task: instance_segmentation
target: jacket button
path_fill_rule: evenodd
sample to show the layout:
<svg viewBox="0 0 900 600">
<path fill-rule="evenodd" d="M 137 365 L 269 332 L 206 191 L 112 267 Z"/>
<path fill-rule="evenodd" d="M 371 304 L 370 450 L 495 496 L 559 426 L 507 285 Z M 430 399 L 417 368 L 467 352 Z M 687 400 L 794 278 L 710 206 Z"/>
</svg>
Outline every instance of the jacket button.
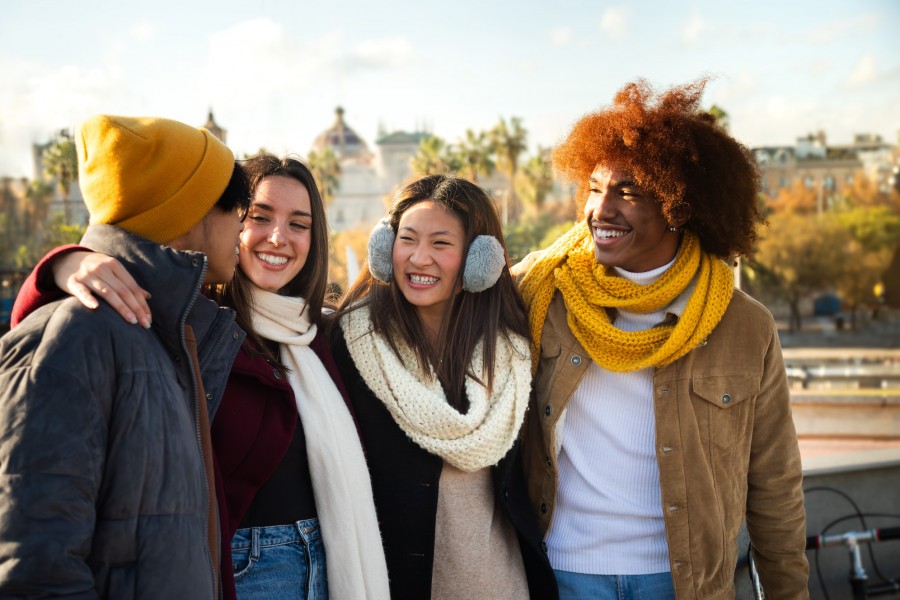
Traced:
<svg viewBox="0 0 900 600">
<path fill-rule="evenodd" d="M 196 267 L 200 266 L 201 262 L 200 259 L 196 258 L 195 258 L 193 259 L 192 260 L 192 264 L 195 268 Z"/>
<path fill-rule="evenodd" d="M 546 504 L 547 503 L 542 503 L 540 507 L 542 513 L 547 513 L 548 508 Z"/>
<path fill-rule="evenodd" d="M 671 513 L 673 513 L 677 511 L 678 510 L 678 506 L 674 505 L 670 505 L 667 510 Z"/>
<path fill-rule="evenodd" d="M 273 370 L 273 376 L 278 380 L 282 380 L 283 376 L 280 370 L 276 369 Z"/>
<path fill-rule="evenodd" d="M 674 449 L 674 448 L 666 446 L 665 446 L 663 447 L 662 448 L 662 452 L 665 454 L 667 454 L 675 450 Z"/>
<path fill-rule="evenodd" d="M 542 541 L 541 544 L 541 549 L 546 555 L 547 551 L 547 545 L 545 541 Z"/>
<path fill-rule="evenodd" d="M 670 390 L 670 388 L 666 386 L 664 386 L 659 388 L 659 393 L 662 395 L 668 394 Z"/>
<path fill-rule="evenodd" d="M 573 355 L 570 360 L 572 365 L 576 366 L 580 365 L 582 361 L 581 357 L 577 355 Z"/>
<path fill-rule="evenodd" d="M 548 404 L 545 408 L 545 412 L 544 410 L 546 416 L 550 416 L 552 412 L 552 408 L 551 405 Z"/>
<path fill-rule="evenodd" d="M 730 395 L 726 393 L 727 394 L 723 394 L 722 399 L 722 403 L 727 405 L 728 404 L 730 403 L 731 399 Z"/>
<path fill-rule="evenodd" d="M 233 332 L 232 335 L 233 339 L 237 340 L 240 337 L 238 333 L 237 332 Z"/>
<path fill-rule="evenodd" d="M 552 462 L 550 457 L 548 455 L 546 458 L 546 463 L 548 467 L 552 467 Z"/>
<path fill-rule="evenodd" d="M 504 488 L 504 493 L 503 491 L 504 498 L 505 500 L 509 500 L 509 492 L 507 488 Z"/>
<path fill-rule="evenodd" d="M 205 397 L 206 397 L 207 400 L 211 401 L 213 399 L 213 395 L 211 393 L 207 393 Z"/>
</svg>

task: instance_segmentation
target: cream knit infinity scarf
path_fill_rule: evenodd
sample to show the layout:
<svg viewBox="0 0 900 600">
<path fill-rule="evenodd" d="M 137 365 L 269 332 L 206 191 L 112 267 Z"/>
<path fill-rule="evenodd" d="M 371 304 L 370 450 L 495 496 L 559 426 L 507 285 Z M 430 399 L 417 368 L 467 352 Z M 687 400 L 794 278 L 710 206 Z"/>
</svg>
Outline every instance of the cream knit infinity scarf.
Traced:
<svg viewBox="0 0 900 600">
<path fill-rule="evenodd" d="M 529 342 L 515 335 L 510 341 L 501 335 L 497 342 L 493 392 L 489 395 L 486 388 L 471 378 L 466 378 L 465 389 L 469 404 L 468 413 L 462 414 L 449 404 L 438 380 L 433 373 L 421 372 L 413 349 L 398 341 L 399 359 L 383 336 L 372 333 L 368 308 L 363 307 L 346 314 L 340 321 L 351 357 L 370 390 L 384 403 L 396 422 L 412 441 L 428 452 L 439 456 L 452 465 L 464 471 L 471 472 L 496 464 L 511 448 L 518 434 L 528 402 L 531 384 Z M 483 361 L 483 343 L 478 343 L 469 364 L 473 373 L 481 373 Z"/>
<path fill-rule="evenodd" d="M 253 288 L 253 326 L 262 337 L 279 343 L 281 360 L 290 370 L 288 378 L 293 390 L 304 432 L 315 501 L 325 547 L 329 597 L 336 600 L 383 600 L 389 598 L 387 570 L 374 504 L 370 479 L 356 427 L 339 391 L 321 361 L 309 346 L 317 332 L 306 315 L 304 298 L 282 296 Z"/>
</svg>

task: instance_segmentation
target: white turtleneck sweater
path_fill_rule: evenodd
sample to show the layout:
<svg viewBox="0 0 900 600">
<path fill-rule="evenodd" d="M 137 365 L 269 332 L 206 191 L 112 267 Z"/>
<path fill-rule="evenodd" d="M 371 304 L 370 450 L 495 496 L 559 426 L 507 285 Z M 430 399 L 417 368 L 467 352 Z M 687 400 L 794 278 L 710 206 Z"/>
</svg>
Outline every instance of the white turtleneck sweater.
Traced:
<svg viewBox="0 0 900 600">
<path fill-rule="evenodd" d="M 561 446 L 558 450 L 559 484 L 552 526 L 547 538 L 549 558 L 554 569 L 587 574 L 636 575 L 670 571 L 655 446 L 656 436 L 653 397 L 653 368 L 626 373 L 611 372 L 592 362 L 573 395 L 559 423 Z M 662 321 L 668 311 L 680 316 L 693 288 L 693 284 L 670 305 L 659 311 L 643 314 L 618 310 L 614 325 L 625 332 L 649 329 Z M 671 266 L 672 262 L 644 274 L 617 270 L 622 277 L 642 285 L 653 283 Z"/>
</svg>

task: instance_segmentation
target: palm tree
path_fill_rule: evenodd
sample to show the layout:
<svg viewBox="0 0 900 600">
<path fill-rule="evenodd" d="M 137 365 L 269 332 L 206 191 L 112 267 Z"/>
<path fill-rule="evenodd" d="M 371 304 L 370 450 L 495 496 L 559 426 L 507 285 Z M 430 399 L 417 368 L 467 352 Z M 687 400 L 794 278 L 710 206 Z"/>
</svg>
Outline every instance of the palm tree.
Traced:
<svg viewBox="0 0 900 600">
<path fill-rule="evenodd" d="M 45 181 L 39 180 L 32 180 L 26 191 L 25 197 L 28 201 L 23 211 L 25 218 L 25 232 L 28 237 L 34 236 L 39 230 L 43 229 L 47 219 L 49 206 L 49 202 L 52 198 L 53 189 L 52 185 Z"/>
<path fill-rule="evenodd" d="M 475 183 L 479 174 L 488 176 L 494 172 L 495 164 L 492 158 L 493 152 L 487 135 L 484 131 L 477 133 L 468 128 L 464 139 L 460 143 L 456 151 L 460 160 L 460 174 Z"/>
<path fill-rule="evenodd" d="M 508 123 L 502 116 L 500 122 L 489 132 L 489 138 L 492 149 L 497 157 L 498 167 L 507 177 L 509 181 L 509 196 L 511 213 L 510 217 L 514 220 L 518 218 L 519 211 L 514 182 L 518 167 L 519 158 L 527 148 L 527 132 L 522 125 L 521 119 L 513 116 Z"/>
<path fill-rule="evenodd" d="M 57 137 L 43 152 L 42 161 L 46 176 L 55 180 L 63 201 L 64 209 L 64 220 L 67 225 L 71 222 L 69 199 L 72 184 L 77 180 L 77 160 L 75 146 L 67 130 L 62 130 Z"/>
<path fill-rule="evenodd" d="M 523 197 L 532 203 L 540 213 L 547 197 L 552 189 L 554 181 L 551 168 L 545 157 L 545 151 L 538 147 L 538 153 L 527 160 L 519 173 L 519 180 Z"/>
<path fill-rule="evenodd" d="M 330 204 L 334 197 L 334 193 L 339 189 L 340 182 L 339 178 L 341 174 L 341 167 L 336 154 L 331 147 L 326 146 L 319 151 L 312 150 L 307 157 L 308 164 L 317 184 L 324 203 L 326 207 Z"/>
<path fill-rule="evenodd" d="M 416 154 L 409 160 L 413 173 L 417 176 L 423 176 L 448 173 L 458 170 L 460 166 L 456 158 L 442 139 L 436 136 L 428 136 L 421 141 Z"/>
</svg>

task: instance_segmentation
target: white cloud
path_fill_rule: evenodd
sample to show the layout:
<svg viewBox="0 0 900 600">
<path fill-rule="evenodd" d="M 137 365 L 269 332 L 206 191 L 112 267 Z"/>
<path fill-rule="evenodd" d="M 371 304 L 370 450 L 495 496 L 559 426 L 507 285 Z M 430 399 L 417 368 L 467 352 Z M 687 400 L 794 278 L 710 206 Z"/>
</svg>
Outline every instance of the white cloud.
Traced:
<svg viewBox="0 0 900 600">
<path fill-rule="evenodd" d="M 630 10 L 625 7 L 611 7 L 606 10 L 600 20 L 600 29 L 610 37 L 618 39 L 625 35 L 625 29 L 630 18 Z"/>
<path fill-rule="evenodd" d="M 843 38 L 857 37 L 865 35 L 878 27 L 880 19 L 879 15 L 871 13 L 863 13 L 854 18 L 837 20 L 808 30 L 802 36 L 802 40 L 807 43 L 819 45 L 832 44 Z"/>
<path fill-rule="evenodd" d="M 731 78 L 725 79 L 721 85 L 715 85 L 719 82 L 714 79 L 711 83 L 708 89 L 712 92 L 710 95 L 710 103 L 718 104 L 723 108 L 730 113 L 729 105 L 730 106 L 740 103 L 746 98 L 755 96 L 759 91 L 760 84 L 757 76 L 749 72 L 745 71 L 738 74 L 737 78 Z"/>
<path fill-rule="evenodd" d="M 156 36 L 157 31 L 155 26 L 151 23 L 143 22 L 145 23 L 140 23 L 132 27 L 130 31 L 133 38 L 144 43 L 152 41 Z"/>
<path fill-rule="evenodd" d="M 399 68 L 403 67 L 410 63 L 413 55 L 413 49 L 411 43 L 402 36 L 382 39 L 362 41 L 347 52 L 344 63 L 352 69 L 366 69 Z"/>
<path fill-rule="evenodd" d="M 565 27 L 556 27 L 551 30 L 550 35 L 550 41 L 553 46 L 566 46 L 572 39 L 572 33 L 570 29 Z"/>
<path fill-rule="evenodd" d="M 700 42 L 705 32 L 709 31 L 711 29 L 704 19 L 698 16 L 694 16 L 682 29 L 682 40 L 690 45 L 696 44 Z"/>
<path fill-rule="evenodd" d="M 874 55 L 869 54 L 865 54 L 859 59 L 844 83 L 845 87 L 861 87 L 870 84 L 878 79 L 878 69 Z"/>
</svg>

